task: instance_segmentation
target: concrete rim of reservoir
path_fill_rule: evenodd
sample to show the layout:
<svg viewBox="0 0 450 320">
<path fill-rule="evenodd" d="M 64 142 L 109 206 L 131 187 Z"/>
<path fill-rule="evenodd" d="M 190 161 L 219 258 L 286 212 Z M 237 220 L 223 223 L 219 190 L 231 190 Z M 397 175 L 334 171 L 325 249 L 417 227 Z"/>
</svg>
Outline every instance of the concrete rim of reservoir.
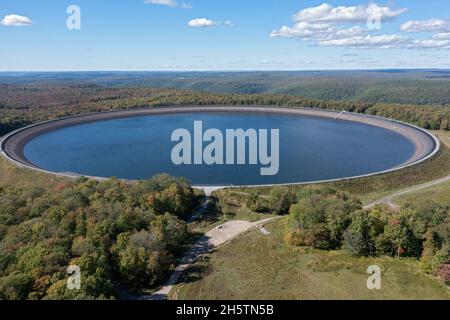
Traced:
<svg viewBox="0 0 450 320">
<path fill-rule="evenodd" d="M 422 163 L 437 154 L 440 149 L 440 142 L 436 137 L 426 130 L 410 124 L 381 117 L 347 112 L 339 112 L 321 109 L 313 109 L 289 107 L 261 106 L 216 106 L 185 106 L 155 107 L 144 109 L 131 109 L 107 112 L 87 114 L 56 119 L 31 125 L 12 132 L 3 137 L 0 143 L 2 156 L 17 166 L 62 177 L 73 178 L 85 177 L 100 180 L 106 180 L 106 177 L 96 177 L 63 172 L 53 172 L 37 167 L 24 156 L 24 148 L 27 143 L 36 137 L 48 132 L 65 127 L 86 123 L 121 118 L 162 114 L 206 112 L 263 113 L 271 113 L 300 115 L 329 118 L 345 121 L 357 122 L 386 129 L 401 135 L 413 143 L 415 147 L 415 154 L 404 163 L 389 170 L 363 175 L 327 180 L 295 183 L 241 186 L 235 185 L 213 186 L 194 186 L 209 191 L 223 188 L 238 187 L 261 187 L 279 185 L 301 185 L 339 181 L 373 176 L 399 170 Z"/>
</svg>

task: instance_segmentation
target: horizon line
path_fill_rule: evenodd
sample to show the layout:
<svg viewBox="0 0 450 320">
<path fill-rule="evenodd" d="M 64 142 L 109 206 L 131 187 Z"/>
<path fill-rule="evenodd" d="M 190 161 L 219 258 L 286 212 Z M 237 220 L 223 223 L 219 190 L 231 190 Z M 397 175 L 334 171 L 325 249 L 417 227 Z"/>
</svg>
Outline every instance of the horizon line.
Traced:
<svg viewBox="0 0 450 320">
<path fill-rule="evenodd" d="M 129 73 L 154 73 L 158 72 L 169 73 L 215 73 L 220 72 L 224 73 L 239 72 L 243 73 L 248 72 L 313 72 L 336 71 L 375 71 L 396 70 L 419 71 L 442 70 L 446 70 L 450 71 L 450 67 L 431 67 L 427 68 L 383 68 L 361 69 L 304 69 L 286 70 L 280 69 L 268 70 L 260 69 L 238 70 L 240 69 L 232 70 L 116 70 L 112 69 L 98 70 L 93 69 L 91 70 L 84 69 L 76 70 L 6 70 L 0 70 L 0 73 L 63 73 L 100 72 Z"/>
</svg>

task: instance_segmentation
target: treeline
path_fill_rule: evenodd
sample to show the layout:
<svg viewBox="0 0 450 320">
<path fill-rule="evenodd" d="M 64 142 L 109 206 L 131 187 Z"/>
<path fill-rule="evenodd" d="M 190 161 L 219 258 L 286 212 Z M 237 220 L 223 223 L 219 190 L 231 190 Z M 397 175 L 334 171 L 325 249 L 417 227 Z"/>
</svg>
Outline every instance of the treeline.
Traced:
<svg viewBox="0 0 450 320">
<path fill-rule="evenodd" d="M 0 135 L 29 124 L 61 117 L 85 113 L 134 108 L 145 108 L 157 106 L 184 105 L 267 105 L 312 108 L 320 108 L 339 111 L 346 111 L 387 117 L 417 125 L 427 129 L 440 130 L 450 130 L 450 106 L 441 107 L 385 104 L 376 104 L 360 102 L 342 102 L 326 100 L 308 99 L 289 95 L 245 94 L 216 94 L 194 91 L 187 91 L 167 89 L 127 88 L 104 88 L 96 85 L 64 87 L 42 85 L 35 87 L 12 85 L 0 85 Z"/>
<path fill-rule="evenodd" d="M 381 206 L 370 210 L 363 210 L 359 200 L 343 192 L 330 188 L 305 188 L 300 190 L 297 195 L 297 199 L 289 209 L 289 218 L 286 230 L 286 239 L 291 245 L 312 247 L 323 250 L 331 250 L 344 249 L 354 256 L 375 256 L 410 257 L 419 259 L 419 264 L 424 272 L 438 276 L 446 283 L 450 285 L 450 208 L 432 204 L 419 209 L 404 207 L 399 212 L 390 210 Z"/>
<path fill-rule="evenodd" d="M 189 184 L 183 180 L 161 175 L 150 180 L 131 185 L 113 179 L 105 182 L 82 179 L 72 184 L 60 184 L 50 191 L 33 187 L 22 189 L 12 187 L 0 188 L 0 299 L 112 299 L 120 297 L 125 288 L 148 288 L 160 283 L 165 277 L 176 256 L 184 247 L 189 236 L 184 218 L 197 204 L 197 198 Z M 81 290 L 68 290 L 67 283 L 69 266 L 79 266 L 81 273 Z"/>
<path fill-rule="evenodd" d="M 288 215 L 285 233 L 286 242 L 290 245 L 313 248 L 321 250 L 345 250 L 353 256 L 377 256 L 406 257 L 418 259 L 420 268 L 426 273 L 440 277 L 446 284 L 450 285 L 450 208 L 431 202 L 424 203 L 419 207 L 406 206 L 397 211 L 381 206 L 368 210 L 363 209 L 361 202 L 358 198 L 346 192 L 327 186 L 313 186 L 294 189 L 287 187 L 277 186 L 272 188 L 266 196 L 259 195 L 255 192 L 237 194 L 230 190 L 218 191 L 219 202 L 223 212 L 227 212 L 230 206 L 236 207 L 241 206 L 253 212 L 268 212 L 280 215 Z"/>
</svg>

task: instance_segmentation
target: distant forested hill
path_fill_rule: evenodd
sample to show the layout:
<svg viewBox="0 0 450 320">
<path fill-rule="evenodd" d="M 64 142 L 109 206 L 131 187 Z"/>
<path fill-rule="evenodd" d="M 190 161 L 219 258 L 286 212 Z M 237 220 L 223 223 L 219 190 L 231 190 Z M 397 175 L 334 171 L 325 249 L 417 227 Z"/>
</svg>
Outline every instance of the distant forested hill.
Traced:
<svg viewBox="0 0 450 320">
<path fill-rule="evenodd" d="M 375 70 L 373 71 L 314 71 L 292 72 L 89 72 L 67 73 L 0 73 L 0 84 L 31 84 L 42 83 L 62 85 L 89 84 L 113 88 L 150 88 L 194 90 L 215 93 L 255 94 L 283 94 L 303 97 L 310 99 L 319 99 L 345 101 L 357 101 L 375 103 L 390 103 L 424 105 L 450 105 L 450 70 Z"/>
</svg>

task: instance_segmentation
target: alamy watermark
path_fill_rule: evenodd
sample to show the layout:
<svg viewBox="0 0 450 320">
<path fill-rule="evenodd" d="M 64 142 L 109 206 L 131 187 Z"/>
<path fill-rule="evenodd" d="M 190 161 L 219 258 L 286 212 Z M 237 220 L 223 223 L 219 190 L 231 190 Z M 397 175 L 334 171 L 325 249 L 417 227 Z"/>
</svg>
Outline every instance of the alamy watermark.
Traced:
<svg viewBox="0 0 450 320">
<path fill-rule="evenodd" d="M 81 10 L 79 6 L 75 5 L 71 5 L 67 8 L 66 13 L 70 15 L 69 16 L 66 21 L 66 26 L 68 30 L 81 30 Z"/>
<path fill-rule="evenodd" d="M 376 265 L 372 265 L 367 268 L 367 273 L 371 275 L 367 278 L 367 288 L 370 290 L 380 290 L 381 288 L 381 268 Z"/>
<path fill-rule="evenodd" d="M 381 30 L 382 24 L 381 26 L 381 21 L 383 12 L 381 8 L 377 6 L 371 6 L 368 10 L 367 27 L 370 30 Z"/>
<path fill-rule="evenodd" d="M 189 130 L 180 128 L 173 131 L 171 137 L 171 141 L 177 143 L 172 150 L 171 156 L 172 162 L 176 165 L 242 165 L 261 165 L 260 174 L 264 176 L 271 176 L 276 175 L 279 171 L 279 129 L 270 129 L 270 136 L 268 129 L 248 129 L 244 131 L 243 129 L 226 129 L 224 133 L 218 129 L 209 129 L 203 132 L 203 121 L 194 121 L 193 137 Z M 205 148 L 204 143 L 208 143 Z"/>
<path fill-rule="evenodd" d="M 67 268 L 67 274 L 71 275 L 67 278 L 67 289 L 70 290 L 80 290 L 81 288 L 81 270 L 79 266 L 75 265 L 72 265 Z"/>
</svg>

